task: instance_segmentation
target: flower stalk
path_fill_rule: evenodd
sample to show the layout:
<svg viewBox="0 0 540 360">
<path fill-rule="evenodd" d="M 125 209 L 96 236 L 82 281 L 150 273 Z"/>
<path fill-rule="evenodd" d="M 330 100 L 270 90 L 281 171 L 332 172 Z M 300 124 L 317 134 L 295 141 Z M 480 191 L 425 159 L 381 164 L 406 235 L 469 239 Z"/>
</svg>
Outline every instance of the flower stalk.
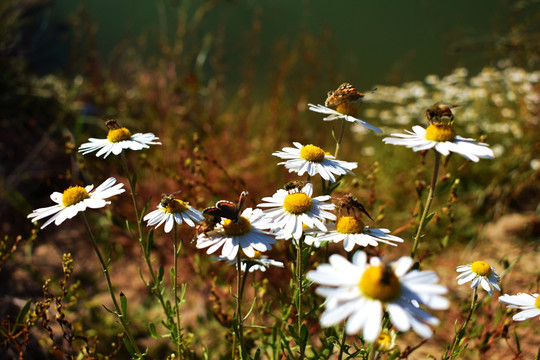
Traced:
<svg viewBox="0 0 540 360">
<path fill-rule="evenodd" d="M 478 288 L 474 288 L 472 298 L 470 309 L 467 317 L 464 323 L 455 334 L 452 344 L 447 348 L 442 360 L 448 360 L 456 357 L 452 355 L 465 335 L 466 330 L 469 323 L 473 314 L 478 306 L 477 299 L 478 297 L 477 292 Z M 460 355 L 458 353 L 456 356 Z"/>
<path fill-rule="evenodd" d="M 138 232 L 138 241 L 141 247 L 144 258 L 152 280 L 152 284 L 145 283 L 152 292 L 158 299 L 167 318 L 167 320 L 170 324 L 174 324 L 175 322 L 173 317 L 169 311 L 167 305 L 160 289 L 161 285 L 159 284 L 157 276 L 151 261 L 148 247 L 143 235 L 142 222 L 142 218 L 136 197 L 136 179 L 131 175 L 124 152 L 121 152 L 121 160 L 122 166 L 127 176 L 136 217 Z"/>
<path fill-rule="evenodd" d="M 437 183 L 439 169 L 440 165 L 441 155 L 439 152 L 435 151 L 435 161 L 433 173 L 430 188 L 428 195 L 418 227 L 418 229 L 414 241 L 411 253 L 411 258 L 415 258 L 416 253 L 425 223 L 428 214 L 434 197 L 435 190 Z"/>
<path fill-rule="evenodd" d="M 91 242 L 93 246 L 103 271 L 106 281 L 109 293 L 112 300 L 115 312 L 119 319 L 128 341 L 137 356 L 141 355 L 141 352 L 134 338 L 129 329 L 127 319 L 127 315 L 122 312 L 121 308 L 118 303 L 113 287 L 110 277 L 108 269 L 108 265 L 105 261 L 102 255 L 84 212 L 81 212 L 81 217 L 86 228 L 91 238 Z"/>
</svg>

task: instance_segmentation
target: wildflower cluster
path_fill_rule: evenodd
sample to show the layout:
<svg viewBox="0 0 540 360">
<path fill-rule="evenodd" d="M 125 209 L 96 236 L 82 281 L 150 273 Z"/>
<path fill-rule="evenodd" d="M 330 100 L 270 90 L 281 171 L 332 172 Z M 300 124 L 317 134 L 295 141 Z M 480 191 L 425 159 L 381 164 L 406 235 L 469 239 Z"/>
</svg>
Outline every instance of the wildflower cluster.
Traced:
<svg viewBox="0 0 540 360">
<path fill-rule="evenodd" d="M 284 273 L 290 270 L 291 285 L 290 298 L 281 299 L 283 317 L 279 333 L 295 342 L 296 347 L 283 350 L 287 357 L 306 358 L 311 334 L 304 323 L 306 317 L 320 313 L 320 324 L 324 327 L 342 326 L 339 346 L 341 359 L 347 347 L 347 335 L 359 335 L 367 345 L 363 350 L 372 354 L 395 351 L 401 333 L 411 329 L 422 338 L 430 338 L 440 321 L 427 310 L 446 310 L 451 304 L 444 296 L 448 291 L 434 271 L 420 269 L 426 266 L 418 255 L 418 248 L 430 238 L 424 233 L 430 219 L 429 214 L 438 180 L 441 157 L 455 153 L 472 162 L 496 157 L 488 144 L 458 135 L 454 127 L 453 105 L 431 104 L 429 108 L 423 99 L 431 91 L 439 90 L 452 101 L 464 100 L 462 93 L 466 86 L 473 88 L 488 75 L 484 74 L 466 84 L 464 71 L 459 70 L 442 81 L 430 76 L 425 84 L 411 84 L 406 92 L 397 92 L 391 100 L 388 88 L 379 88 L 380 101 L 403 103 L 410 101 L 426 109 L 427 127 L 415 126 L 403 133 L 394 133 L 382 139 L 385 144 L 404 146 L 415 151 L 431 151 L 435 155 L 432 180 L 427 201 L 410 224 L 416 227 L 410 256 L 401 256 L 395 261 L 386 261 L 385 252 L 391 248 L 403 252 L 409 242 L 385 227 L 377 227 L 383 216 L 373 216 L 352 193 L 337 192 L 347 188 L 346 177 L 357 176 L 352 172 L 359 164 L 338 159 L 345 123 L 372 131 L 373 136 L 384 131 L 358 118 L 358 101 L 365 96 L 347 82 L 329 93 L 324 105 L 308 105 L 312 112 L 327 115 L 323 121 L 341 120 L 341 130 L 336 138 L 336 149 L 333 156 L 318 145 L 292 142 L 293 147 L 286 147 L 271 154 L 284 161 L 277 162 L 297 177 L 261 200 L 256 206 L 244 208 L 249 192 L 241 192 L 237 203 L 222 199 L 201 211 L 175 194 L 162 195 L 159 203 L 150 212 L 140 211 L 135 189 L 136 177 L 131 175 L 124 150 L 140 151 L 161 144 L 153 133 L 134 133 L 112 120 L 107 120 L 108 134 L 105 139 L 92 138 L 78 149 L 84 155 L 96 152 L 95 157 L 119 155 L 128 180 L 137 222 L 137 231 L 128 228 L 140 245 L 149 279 L 142 278 L 163 309 L 164 317 L 161 322 L 179 357 L 191 352 L 181 321 L 183 298 L 187 286 L 178 283 L 183 242 L 178 239 L 178 227 L 185 224 L 195 232 L 194 247 L 236 267 L 236 287 L 234 317 L 219 322 L 230 325 L 233 340 L 232 353 L 244 358 L 251 356 L 243 324 L 257 304 L 255 300 L 247 316 L 242 309 L 248 275 L 257 271 L 264 272 L 271 266 L 277 268 L 259 276 L 265 276 L 275 270 Z M 80 213 L 103 271 L 114 308 L 111 313 L 116 315 L 126 337 L 126 347 L 134 358 L 147 356 L 140 349 L 127 317 L 127 301 L 122 293 L 117 295 L 109 275 L 110 260 L 103 257 L 84 213 L 87 208 L 101 208 L 111 203 L 108 199 L 125 192 L 124 184 L 110 177 L 94 190 L 92 185 L 70 187 L 62 193 L 54 192 L 50 197 L 56 205 L 32 211 L 27 217 L 34 221 L 50 218 L 41 226 L 58 225 Z M 458 285 L 471 282 L 473 297 L 469 315 L 449 346 L 445 358 L 453 358 L 463 350 L 463 340 L 472 315 L 478 308 L 477 290 L 481 287 L 492 297 L 500 288 L 501 275 L 488 262 L 478 261 L 456 267 Z M 161 225 L 172 238 L 173 260 L 170 279 L 171 295 L 167 293 L 161 265 L 158 271 L 151 255 L 153 235 Z M 540 316 L 540 304 L 537 293 L 499 296 L 499 302 L 522 311 L 513 317 L 516 322 Z M 499 80 L 515 91 L 524 90 L 517 83 L 526 81 L 525 77 L 507 73 L 512 80 Z M 407 108 L 407 112 L 390 116 L 399 124 L 406 123 L 402 118 L 406 114 L 407 122 L 416 108 Z M 389 125 L 382 113 L 369 108 L 364 112 L 371 117 L 380 116 L 381 123 Z M 293 264 L 288 264 L 286 253 L 287 248 L 297 253 Z M 309 303 L 317 305 L 315 309 L 304 310 L 306 296 L 314 296 Z M 154 336 L 156 332 L 153 323 L 149 328 Z M 468 94 L 481 97 L 472 89 Z M 260 306 L 265 312 L 271 306 Z M 291 326 L 293 317 L 297 324 Z"/>
</svg>

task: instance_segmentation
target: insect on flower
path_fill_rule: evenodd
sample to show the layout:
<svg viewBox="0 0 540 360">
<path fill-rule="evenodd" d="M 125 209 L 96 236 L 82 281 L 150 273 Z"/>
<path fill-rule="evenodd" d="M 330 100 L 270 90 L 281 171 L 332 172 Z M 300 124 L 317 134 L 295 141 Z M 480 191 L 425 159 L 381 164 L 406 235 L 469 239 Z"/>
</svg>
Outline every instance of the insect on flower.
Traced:
<svg viewBox="0 0 540 360">
<path fill-rule="evenodd" d="M 348 83 L 343 83 L 335 90 L 328 92 L 326 101 L 325 102 L 325 107 L 336 107 L 343 103 L 352 102 L 356 101 L 364 97 L 364 94 L 357 91 L 352 84 Z"/>
<path fill-rule="evenodd" d="M 105 122 L 105 124 L 109 130 L 111 130 L 120 129 L 121 127 L 117 122 L 116 120 L 111 118 L 112 119 L 107 119 Z"/>
<path fill-rule="evenodd" d="M 205 216 L 204 220 L 202 222 L 197 228 L 196 234 L 192 240 L 192 241 L 196 240 L 196 239 L 199 235 L 206 234 L 214 230 L 216 226 L 220 221 L 221 218 L 217 216 Z"/>
<path fill-rule="evenodd" d="M 168 207 L 171 202 L 175 199 L 175 195 L 180 193 L 182 191 L 180 190 L 176 192 L 169 195 L 165 194 L 162 194 L 161 197 L 161 203 L 160 201 L 161 206 L 165 208 Z"/>
<path fill-rule="evenodd" d="M 346 193 L 340 200 L 339 207 L 339 214 L 341 217 L 341 212 L 344 208 L 346 210 L 348 215 L 352 211 L 354 217 L 358 218 L 357 213 L 356 215 L 356 210 L 359 210 L 369 217 L 368 218 L 374 221 L 373 219 L 362 204 L 350 193 Z"/>
<path fill-rule="evenodd" d="M 215 217 L 224 218 L 230 219 L 236 223 L 240 220 L 240 214 L 245 203 L 247 197 L 249 193 L 246 191 L 244 191 L 240 194 L 239 199 L 237 204 L 226 200 L 222 200 L 218 201 L 214 207 L 209 207 L 203 210 L 203 214 Z"/>
<path fill-rule="evenodd" d="M 297 180 L 293 180 L 284 184 L 283 188 L 287 191 L 289 192 L 296 189 L 297 190 L 301 189 L 302 188 L 306 185 L 306 182 L 305 181 Z"/>
<path fill-rule="evenodd" d="M 447 105 L 437 102 L 430 107 L 425 111 L 425 115 L 429 123 L 440 122 L 444 116 L 450 119 L 450 122 L 453 122 L 454 116 L 451 110 L 452 109 L 457 107 L 461 105 Z"/>
</svg>

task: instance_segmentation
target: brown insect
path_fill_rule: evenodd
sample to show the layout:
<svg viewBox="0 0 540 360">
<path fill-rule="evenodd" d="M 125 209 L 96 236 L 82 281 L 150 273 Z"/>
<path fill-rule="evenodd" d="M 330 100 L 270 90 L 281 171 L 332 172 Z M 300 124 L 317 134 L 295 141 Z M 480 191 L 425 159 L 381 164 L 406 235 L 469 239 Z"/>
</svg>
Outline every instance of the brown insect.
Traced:
<svg viewBox="0 0 540 360">
<path fill-rule="evenodd" d="M 425 111 L 425 115 L 427 119 L 430 123 L 439 122 L 442 118 L 447 117 L 453 122 L 454 116 L 451 110 L 452 109 L 461 105 L 447 105 L 437 102 L 430 107 Z"/>
<path fill-rule="evenodd" d="M 203 214 L 206 215 L 217 217 L 230 219 L 236 223 L 240 220 L 240 214 L 242 210 L 246 200 L 249 193 L 247 191 L 243 191 L 240 195 L 237 205 L 230 201 L 224 200 L 218 201 L 214 207 L 209 207 L 203 210 Z"/>
<path fill-rule="evenodd" d="M 209 232 L 214 230 L 216 225 L 222 220 L 219 216 L 205 216 L 204 220 L 202 222 L 197 228 L 197 233 L 194 239 L 199 235 L 205 234 Z"/>
<path fill-rule="evenodd" d="M 116 120 L 111 118 L 111 119 L 106 120 L 105 123 L 108 129 L 111 130 L 120 129 L 121 127 L 117 122 Z"/>
<path fill-rule="evenodd" d="M 283 188 L 287 191 L 289 192 L 292 190 L 299 189 L 303 188 L 306 184 L 306 182 L 305 181 L 297 180 L 293 180 L 284 184 Z"/>
<path fill-rule="evenodd" d="M 181 190 L 178 191 L 169 195 L 165 194 L 162 194 L 160 203 L 163 208 L 164 208 L 168 207 L 171 202 L 175 199 L 175 195 L 181 192 Z"/>
<path fill-rule="evenodd" d="M 392 285 L 392 281 L 396 276 L 393 268 L 387 263 L 383 263 L 382 266 L 383 267 L 381 277 L 379 282 L 383 285 L 389 286 L 387 285 Z"/>
<path fill-rule="evenodd" d="M 325 104 L 326 107 L 336 107 L 344 103 L 356 101 L 364 97 L 364 94 L 357 91 L 352 84 L 348 83 L 342 83 L 336 90 L 328 92 L 327 97 Z"/>
<path fill-rule="evenodd" d="M 370 220 L 374 221 L 363 205 L 354 197 L 353 197 L 351 193 L 348 193 L 343 196 L 340 200 L 339 209 L 339 214 L 341 217 L 341 213 L 344 208 L 347 212 L 348 216 L 352 210 L 352 212 L 354 217 L 358 218 L 357 213 L 356 215 L 356 210 L 358 210 L 367 215 Z"/>
</svg>

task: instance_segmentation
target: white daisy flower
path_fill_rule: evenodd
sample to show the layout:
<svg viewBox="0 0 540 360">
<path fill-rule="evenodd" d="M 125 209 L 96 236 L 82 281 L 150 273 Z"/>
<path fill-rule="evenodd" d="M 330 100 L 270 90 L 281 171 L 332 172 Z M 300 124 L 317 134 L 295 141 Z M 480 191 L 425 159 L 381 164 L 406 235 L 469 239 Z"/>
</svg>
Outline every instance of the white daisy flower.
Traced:
<svg viewBox="0 0 540 360">
<path fill-rule="evenodd" d="M 356 245 L 363 246 L 378 246 L 379 243 L 385 243 L 394 246 L 398 245 L 394 243 L 402 243 L 404 240 L 396 236 L 390 235 L 390 230 L 381 228 L 379 229 L 371 229 L 355 216 L 341 216 L 335 224 L 328 224 L 328 231 L 320 234 L 311 240 L 313 243 L 329 241 L 337 243 L 343 241 L 343 247 L 348 252 L 352 251 Z"/>
<path fill-rule="evenodd" d="M 304 224 L 310 228 L 316 227 L 324 232 L 328 229 L 324 223 L 325 219 L 331 220 L 335 220 L 336 216 L 331 212 L 335 206 L 334 204 L 327 202 L 330 198 L 329 194 L 312 198 L 313 190 L 313 184 L 307 183 L 300 191 L 290 192 L 280 188 L 272 197 L 266 197 L 262 199 L 265 202 L 256 206 L 261 207 L 265 207 L 270 208 L 265 211 L 266 216 L 271 219 L 273 230 L 279 229 L 281 235 L 286 239 L 293 238 L 297 240 L 301 238 Z"/>
<path fill-rule="evenodd" d="M 355 117 L 357 112 L 355 107 L 351 104 L 345 103 L 338 106 L 336 110 L 327 107 L 319 104 L 318 105 L 308 104 L 309 110 L 319 113 L 330 115 L 322 119 L 325 121 L 331 121 L 339 119 L 343 119 L 349 122 L 356 123 L 366 128 L 379 133 L 382 133 L 382 130 L 370 124 L 365 121 Z"/>
<path fill-rule="evenodd" d="M 446 157 L 451 152 L 455 152 L 472 161 L 477 162 L 479 158 L 494 159 L 494 151 L 490 149 L 488 144 L 475 142 L 474 139 L 464 138 L 456 135 L 452 125 L 441 123 L 433 123 L 426 129 L 420 126 L 413 126 L 413 132 L 405 130 L 408 134 L 392 134 L 393 137 L 387 137 L 383 139 L 384 143 L 396 145 L 402 145 L 417 151 L 427 150 L 433 148 Z"/>
<path fill-rule="evenodd" d="M 509 308 L 513 308 L 523 310 L 513 316 L 513 321 L 523 321 L 531 318 L 538 317 L 540 318 L 540 298 L 538 293 L 533 294 L 519 293 L 516 295 L 510 295 L 506 294 L 499 297 L 499 301 L 506 305 Z"/>
<path fill-rule="evenodd" d="M 147 226 L 155 226 L 156 228 L 165 223 L 164 230 L 167 233 L 171 231 L 175 222 L 180 225 L 184 222 L 191 227 L 194 227 L 196 223 L 200 223 L 205 219 L 202 213 L 194 208 L 188 203 L 173 197 L 165 197 L 166 202 L 162 200 L 155 210 L 146 215 L 143 220 L 147 222 Z"/>
<path fill-rule="evenodd" d="M 85 211 L 87 208 L 100 209 L 111 202 L 104 200 L 108 198 L 122 193 L 126 190 L 122 188 L 125 184 L 121 183 L 115 185 L 116 179 L 112 177 L 105 181 L 95 189 L 93 185 L 89 185 L 85 187 L 75 186 L 66 189 L 63 193 L 57 192 L 52 193 L 50 197 L 56 204 L 52 206 L 35 210 L 27 217 L 35 221 L 51 216 L 53 216 L 41 226 L 42 229 L 53 222 L 58 226 L 67 219 L 71 219 L 79 212 Z"/>
<path fill-rule="evenodd" d="M 256 251 L 263 252 L 271 249 L 271 244 L 275 244 L 275 239 L 269 236 L 268 232 L 262 229 L 271 229 L 271 224 L 269 220 L 260 209 L 255 209 L 247 208 L 242 213 L 238 222 L 228 219 L 222 219 L 222 222 L 216 226 L 215 230 L 198 235 L 196 247 L 200 249 L 208 248 L 207 254 L 211 254 L 222 248 L 221 255 L 229 260 L 233 260 L 236 256 L 240 247 L 247 257 L 252 258 L 256 256 Z"/>
<path fill-rule="evenodd" d="M 333 174 L 340 176 L 347 174 L 355 175 L 350 170 L 357 168 L 357 163 L 336 160 L 332 155 L 326 154 L 324 150 L 319 147 L 310 144 L 304 146 L 297 142 L 293 142 L 296 148 L 288 147 L 283 148 L 282 151 L 274 152 L 272 155 L 288 160 L 283 162 L 278 163 L 278 165 L 284 165 L 291 172 L 297 172 L 300 177 L 307 172 L 311 177 L 318 173 L 323 179 L 335 182 L 336 180 Z"/>
<path fill-rule="evenodd" d="M 439 280 L 435 272 L 413 270 L 408 272 L 413 264 L 413 259 L 409 257 L 403 257 L 393 263 L 386 265 L 382 263 L 379 258 L 373 257 L 368 264 L 366 252 L 358 251 L 353 255 L 352 263 L 342 256 L 335 254 L 330 257 L 330 263 L 319 265 L 316 270 L 307 273 L 307 278 L 321 285 L 316 291 L 319 295 L 326 297 L 325 310 L 320 318 L 321 325 L 325 327 L 336 324 L 347 318 L 345 329 L 347 334 L 352 335 L 363 329 L 363 338 L 367 341 L 372 343 L 376 341 L 381 331 L 381 325 L 384 311 L 388 312 L 389 319 L 399 331 L 406 331 L 412 328 L 416 333 L 425 338 L 432 337 L 432 331 L 428 325 L 438 325 L 439 320 L 423 310 L 423 307 L 440 310 L 449 308 L 449 301 L 440 295 L 445 294 L 448 290 L 443 286 L 435 283 Z"/>
<path fill-rule="evenodd" d="M 493 289 L 500 291 L 500 287 L 498 285 L 500 278 L 495 269 L 484 261 L 476 261 L 471 264 L 465 265 L 461 265 L 456 268 L 457 272 L 462 273 L 457 277 L 458 281 L 458 284 L 461 285 L 472 280 L 471 287 L 472 289 L 477 288 L 479 285 L 493 297 Z"/>
<path fill-rule="evenodd" d="M 241 271 L 245 272 L 247 267 L 249 272 L 253 272 L 258 271 L 265 272 L 270 266 L 274 266 L 282 268 L 285 267 L 283 263 L 270 258 L 266 255 L 262 255 L 260 252 L 256 251 L 256 254 L 254 258 L 241 258 Z M 225 260 L 230 265 L 236 265 L 236 260 L 230 260 L 225 257 L 217 257 L 216 260 Z"/>
<path fill-rule="evenodd" d="M 115 155 L 119 155 L 124 149 L 141 150 L 145 148 L 149 148 L 149 145 L 161 145 L 161 142 L 156 142 L 159 138 L 152 133 L 137 133 L 132 135 L 130 131 L 125 127 L 121 127 L 113 120 L 108 120 L 106 125 L 110 128 L 106 139 L 102 139 L 90 138 L 88 143 L 85 143 L 80 146 L 79 151 L 84 155 L 92 152 L 97 151 L 96 156 L 100 158 L 101 154 L 105 158 L 112 153 Z"/>
</svg>

